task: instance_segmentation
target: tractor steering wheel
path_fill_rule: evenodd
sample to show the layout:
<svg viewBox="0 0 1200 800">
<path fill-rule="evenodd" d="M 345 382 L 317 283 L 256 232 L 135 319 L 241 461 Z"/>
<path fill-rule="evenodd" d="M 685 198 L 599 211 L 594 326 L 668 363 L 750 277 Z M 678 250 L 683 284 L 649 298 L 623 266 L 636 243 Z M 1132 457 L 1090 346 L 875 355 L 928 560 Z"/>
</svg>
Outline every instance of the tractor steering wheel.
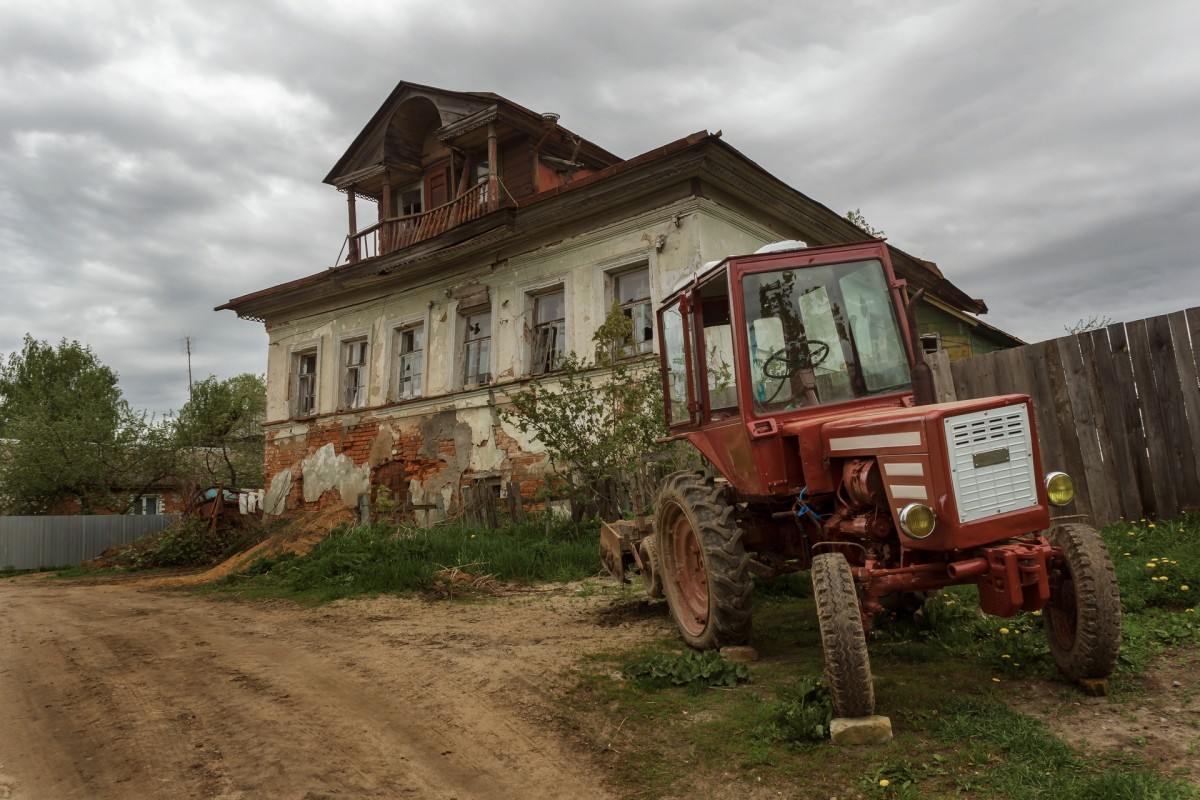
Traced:
<svg viewBox="0 0 1200 800">
<path fill-rule="evenodd" d="M 780 380 L 788 378 L 803 370 L 812 369 L 824 362 L 830 353 L 830 346 L 821 340 L 800 339 L 788 343 L 782 348 L 771 354 L 762 364 L 762 372 L 766 377 Z"/>
</svg>

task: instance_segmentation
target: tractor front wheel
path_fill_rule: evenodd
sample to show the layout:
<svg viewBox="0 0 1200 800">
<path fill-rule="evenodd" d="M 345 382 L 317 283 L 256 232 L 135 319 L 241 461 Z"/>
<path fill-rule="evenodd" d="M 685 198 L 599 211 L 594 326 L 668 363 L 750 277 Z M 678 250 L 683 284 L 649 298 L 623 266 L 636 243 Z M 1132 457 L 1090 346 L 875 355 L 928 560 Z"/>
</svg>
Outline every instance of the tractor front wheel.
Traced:
<svg viewBox="0 0 1200 800">
<path fill-rule="evenodd" d="M 1051 529 L 1048 536 L 1050 543 L 1061 550 L 1063 557 L 1054 560 L 1051 569 L 1057 573 L 1052 578 L 1051 597 L 1043 612 L 1044 624 L 1052 657 L 1061 671 L 1072 680 L 1105 678 L 1112 674 L 1118 657 L 1121 635 L 1121 605 L 1113 565 L 1103 542 L 1095 529 L 1087 525 L 1063 524 Z"/>
<path fill-rule="evenodd" d="M 676 472 L 666 478 L 657 496 L 655 523 L 658 562 L 661 569 L 662 588 L 672 615 L 686 643 L 696 649 L 711 649 L 747 643 L 751 630 L 751 595 L 753 586 L 749 570 L 749 558 L 744 549 L 741 530 L 731 518 L 732 508 L 723 498 L 720 491 L 695 472 Z"/>
<path fill-rule="evenodd" d="M 864 717 L 874 714 L 875 702 L 870 662 L 859 602 L 852 573 L 844 556 L 839 553 L 823 553 L 812 558 L 811 573 L 826 666 L 826 675 L 835 717 Z"/>
</svg>

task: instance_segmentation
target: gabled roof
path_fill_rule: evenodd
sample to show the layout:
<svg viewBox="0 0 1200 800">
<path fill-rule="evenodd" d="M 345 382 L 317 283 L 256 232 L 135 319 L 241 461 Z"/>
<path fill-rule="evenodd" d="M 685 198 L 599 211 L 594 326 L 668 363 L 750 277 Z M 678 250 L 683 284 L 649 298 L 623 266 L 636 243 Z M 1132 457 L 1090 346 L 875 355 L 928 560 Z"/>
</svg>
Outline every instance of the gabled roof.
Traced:
<svg viewBox="0 0 1200 800">
<path fill-rule="evenodd" d="M 511 128 L 540 131 L 546 127 L 548 117 L 533 111 L 493 93 L 452 91 L 400 81 L 322 181 L 343 188 L 355 174 L 366 170 L 368 165 L 383 162 L 384 146 L 393 118 L 404 104 L 418 98 L 428 100 L 436 109 L 438 117 L 437 134 L 439 139 L 447 141 L 472 129 L 473 124 L 482 125 L 492 121 L 504 121 Z M 560 125 L 555 125 L 559 135 L 580 143 L 579 157 L 599 168 L 620 162 L 619 157 L 580 137 Z"/>
</svg>

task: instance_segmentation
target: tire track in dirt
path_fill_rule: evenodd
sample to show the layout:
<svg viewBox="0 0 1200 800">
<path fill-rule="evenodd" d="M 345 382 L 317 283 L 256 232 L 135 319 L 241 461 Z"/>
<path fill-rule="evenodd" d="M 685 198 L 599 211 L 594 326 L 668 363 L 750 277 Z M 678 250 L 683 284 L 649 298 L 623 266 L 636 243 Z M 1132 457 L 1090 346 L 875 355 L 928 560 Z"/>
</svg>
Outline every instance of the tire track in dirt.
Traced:
<svg viewBox="0 0 1200 800">
<path fill-rule="evenodd" d="M 314 610 L 280 602 L 225 602 L 131 585 L 77 586 L 24 579 L 0 584 L 0 616 L 6 651 L 0 670 L 0 703 L 14 712 L 0 729 L 0 798 L 246 798 L 351 796 L 358 798 L 607 798 L 598 767 L 530 718 L 550 715 L 549 694 L 561 670 L 580 654 L 666 629 L 666 619 L 639 620 L 622 628 L 598 628 L 594 618 L 598 601 L 552 595 L 523 595 L 469 606 L 390 598 L 340 603 Z"/>
</svg>

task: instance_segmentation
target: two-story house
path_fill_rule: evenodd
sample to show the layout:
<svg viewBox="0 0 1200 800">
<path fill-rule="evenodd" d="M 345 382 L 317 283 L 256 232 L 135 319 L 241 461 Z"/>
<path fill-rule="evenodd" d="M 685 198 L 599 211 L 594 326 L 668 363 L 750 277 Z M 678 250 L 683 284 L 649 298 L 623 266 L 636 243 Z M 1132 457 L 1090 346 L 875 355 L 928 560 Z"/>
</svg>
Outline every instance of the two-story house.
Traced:
<svg viewBox="0 0 1200 800">
<path fill-rule="evenodd" d="M 539 446 L 499 419 L 507 391 L 552 373 L 563 353 L 589 353 L 592 335 L 614 302 L 634 321 L 633 359 L 657 351 L 652 316 L 656 302 L 683 276 L 708 261 L 784 239 L 800 239 L 813 245 L 862 240 L 864 233 L 840 215 L 788 186 L 712 133 L 696 133 L 625 161 L 561 126 L 557 114 L 536 113 L 493 94 L 454 92 L 401 82 L 324 179 L 347 196 L 348 234 L 337 266 L 234 299 L 219 307 L 264 324 L 269 335 L 266 510 L 333 502 L 353 505 L 374 486 L 386 485 L 403 501 L 450 510 L 461 506 L 461 490 L 478 481 L 537 478 L 545 464 Z M 934 265 L 893 249 L 894 264 L 911 289 L 927 289 L 927 315 L 950 318 L 974 331 L 982 347 L 1009 346 L 1014 340 L 974 319 L 987 308 L 947 281 Z M 378 204 L 377 220 L 357 219 L 358 199 Z"/>
</svg>

